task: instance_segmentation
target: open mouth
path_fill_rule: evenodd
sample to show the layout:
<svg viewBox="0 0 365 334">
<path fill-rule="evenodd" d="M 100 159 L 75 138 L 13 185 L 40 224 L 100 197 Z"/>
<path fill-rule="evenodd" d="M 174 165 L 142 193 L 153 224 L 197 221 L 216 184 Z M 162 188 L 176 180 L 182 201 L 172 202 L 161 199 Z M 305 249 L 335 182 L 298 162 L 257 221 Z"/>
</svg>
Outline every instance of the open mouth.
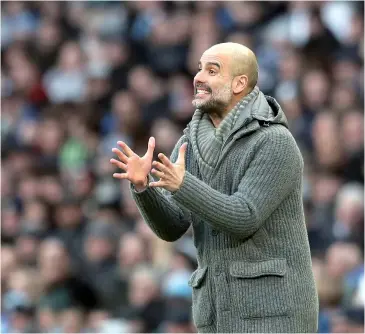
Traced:
<svg viewBox="0 0 365 334">
<path fill-rule="evenodd" d="M 195 96 L 205 96 L 210 94 L 210 91 L 206 90 L 207 89 L 198 88 L 197 87 Z"/>
</svg>

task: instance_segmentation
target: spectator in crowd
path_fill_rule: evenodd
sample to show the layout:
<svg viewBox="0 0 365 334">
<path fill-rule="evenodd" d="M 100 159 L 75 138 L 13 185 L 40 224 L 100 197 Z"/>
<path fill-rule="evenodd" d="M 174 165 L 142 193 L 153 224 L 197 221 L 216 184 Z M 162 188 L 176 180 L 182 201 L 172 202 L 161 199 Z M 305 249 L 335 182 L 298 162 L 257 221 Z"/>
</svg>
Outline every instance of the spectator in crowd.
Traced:
<svg viewBox="0 0 365 334">
<path fill-rule="evenodd" d="M 303 192 L 306 220 L 320 302 L 320 332 L 363 332 L 364 284 L 364 213 L 364 95 L 364 30 L 363 3 L 344 1 L 307 2 L 140 1 L 116 2 L 4 1 L 1 10 L 1 108 L 1 219 L 1 320 L 2 332 L 188 332 L 196 331 L 191 322 L 191 292 L 186 282 L 196 267 L 194 240 L 191 229 L 176 246 L 158 240 L 143 221 L 129 191 L 128 184 L 115 182 L 111 177 L 114 168 L 108 163 L 110 151 L 117 140 L 123 140 L 139 154 L 144 154 L 146 140 L 151 136 L 158 138 L 156 152 L 169 154 L 193 113 L 191 84 L 201 53 L 212 45 L 229 41 L 244 44 L 257 54 L 260 70 L 259 88 L 266 94 L 274 96 L 283 107 L 291 130 L 303 154 L 305 169 Z"/>
</svg>

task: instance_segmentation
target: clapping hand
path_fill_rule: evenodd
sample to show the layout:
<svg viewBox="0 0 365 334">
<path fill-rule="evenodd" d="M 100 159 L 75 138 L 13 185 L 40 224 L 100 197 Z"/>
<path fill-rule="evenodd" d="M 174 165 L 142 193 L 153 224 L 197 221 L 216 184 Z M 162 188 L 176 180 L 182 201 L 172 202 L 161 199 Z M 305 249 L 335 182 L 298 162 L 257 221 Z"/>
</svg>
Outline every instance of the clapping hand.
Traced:
<svg viewBox="0 0 365 334">
<path fill-rule="evenodd" d="M 154 137 L 150 137 L 148 144 L 148 148 L 146 154 L 142 157 L 140 157 L 135 153 L 131 150 L 127 144 L 121 141 L 116 142 L 123 151 L 113 147 L 112 152 L 118 156 L 119 160 L 111 159 L 110 162 L 117 167 L 126 172 L 124 173 L 114 173 L 113 176 L 115 178 L 122 179 L 126 179 L 130 181 L 137 189 L 141 189 L 146 187 L 148 183 L 148 174 L 150 173 L 152 164 L 154 148 L 155 148 L 155 141 Z"/>
<path fill-rule="evenodd" d="M 135 186 L 137 190 L 141 190 L 147 187 L 148 183 L 148 174 L 151 173 L 159 178 L 159 181 L 149 183 L 149 187 L 161 187 L 171 192 L 177 191 L 180 187 L 183 181 L 185 173 L 185 155 L 187 146 L 186 142 L 180 147 L 177 161 L 173 164 L 164 154 L 160 153 L 158 157 L 162 162 L 154 161 L 152 163 L 155 144 L 155 139 L 151 137 L 148 143 L 148 148 L 146 154 L 142 157 L 140 157 L 129 148 L 128 145 L 121 141 L 118 141 L 118 145 L 123 151 L 116 148 L 112 148 L 112 152 L 118 156 L 119 160 L 115 159 L 110 160 L 111 163 L 125 172 L 123 173 L 113 173 L 114 178 L 129 180 Z M 151 170 L 152 166 L 155 167 Z"/>
<path fill-rule="evenodd" d="M 185 173 L 185 157 L 187 145 L 185 142 L 180 148 L 178 157 L 176 162 L 172 163 L 164 154 L 160 153 L 158 157 L 162 162 L 154 161 L 152 164 L 154 168 L 152 169 L 151 173 L 157 176 L 160 180 L 156 182 L 152 182 L 148 185 L 151 187 L 161 187 L 171 192 L 177 191 L 180 187 L 183 181 Z"/>
</svg>

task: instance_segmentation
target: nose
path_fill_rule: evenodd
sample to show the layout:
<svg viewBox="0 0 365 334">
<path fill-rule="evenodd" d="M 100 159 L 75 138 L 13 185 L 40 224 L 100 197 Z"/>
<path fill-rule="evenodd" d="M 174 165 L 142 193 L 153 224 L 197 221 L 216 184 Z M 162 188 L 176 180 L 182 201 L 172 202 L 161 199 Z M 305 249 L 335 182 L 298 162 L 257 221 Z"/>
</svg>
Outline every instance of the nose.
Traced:
<svg viewBox="0 0 365 334">
<path fill-rule="evenodd" d="M 202 84 L 206 83 L 206 78 L 203 72 L 204 71 L 199 71 L 195 76 L 193 82 L 195 87 L 198 83 Z"/>
</svg>

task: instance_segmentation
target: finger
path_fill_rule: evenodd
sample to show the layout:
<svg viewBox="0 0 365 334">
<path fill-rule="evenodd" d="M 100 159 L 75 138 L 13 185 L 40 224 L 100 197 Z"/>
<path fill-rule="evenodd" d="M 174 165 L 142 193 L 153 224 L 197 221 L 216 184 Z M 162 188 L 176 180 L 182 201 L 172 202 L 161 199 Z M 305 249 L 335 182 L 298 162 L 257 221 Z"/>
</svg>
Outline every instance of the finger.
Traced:
<svg viewBox="0 0 365 334">
<path fill-rule="evenodd" d="M 122 162 L 127 163 L 128 161 L 128 159 L 126 155 L 118 149 L 117 148 L 113 148 L 112 150 L 113 154 L 114 152 Z"/>
<path fill-rule="evenodd" d="M 155 169 L 152 169 L 151 172 L 152 174 L 160 178 L 160 179 L 164 177 L 165 175 L 164 173 Z"/>
<path fill-rule="evenodd" d="M 117 167 L 124 170 L 125 171 L 127 171 L 127 165 L 123 163 L 122 162 L 115 159 L 110 159 L 110 162 Z"/>
<path fill-rule="evenodd" d="M 114 178 L 121 179 L 128 179 L 128 174 L 126 173 L 114 173 L 113 176 Z"/>
<path fill-rule="evenodd" d="M 172 168 L 172 164 L 168 158 L 162 153 L 158 154 L 158 157 L 167 168 Z"/>
<path fill-rule="evenodd" d="M 187 143 L 185 143 L 180 147 L 179 152 L 179 153 L 177 161 L 178 164 L 185 164 L 185 158 L 187 147 Z"/>
<path fill-rule="evenodd" d="M 164 182 L 160 180 L 160 181 L 155 182 L 151 182 L 149 183 L 149 187 L 163 187 L 165 186 L 165 182 Z"/>
<path fill-rule="evenodd" d="M 148 149 L 146 153 L 146 156 L 150 158 L 152 160 L 153 155 L 155 147 L 155 139 L 154 137 L 150 137 L 149 140 L 148 145 Z"/>
<path fill-rule="evenodd" d="M 170 171 L 166 166 L 161 163 L 157 161 L 153 161 L 152 166 L 165 173 L 168 173 Z"/>
<path fill-rule="evenodd" d="M 134 155 L 135 153 L 131 150 L 127 144 L 122 141 L 118 141 L 117 144 L 122 148 L 125 153 L 127 157 L 130 157 Z"/>
</svg>

